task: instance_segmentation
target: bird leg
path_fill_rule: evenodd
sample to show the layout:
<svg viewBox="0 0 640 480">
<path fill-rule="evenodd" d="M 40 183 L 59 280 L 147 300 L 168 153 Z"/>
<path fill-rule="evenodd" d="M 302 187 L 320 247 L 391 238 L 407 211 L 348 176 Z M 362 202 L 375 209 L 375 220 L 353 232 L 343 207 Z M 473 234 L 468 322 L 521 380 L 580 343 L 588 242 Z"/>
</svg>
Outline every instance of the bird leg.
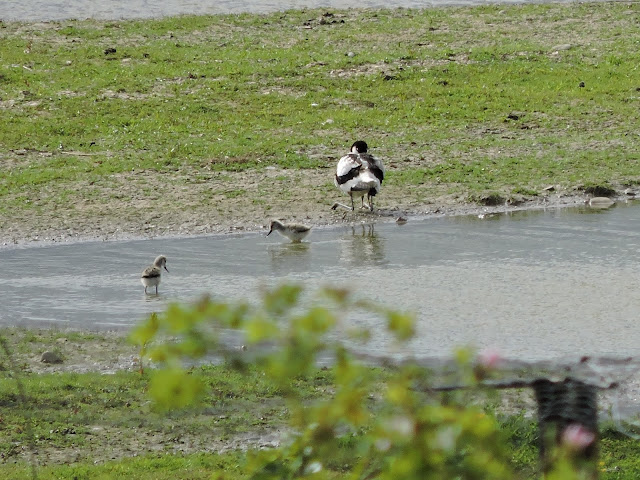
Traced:
<svg viewBox="0 0 640 480">
<path fill-rule="evenodd" d="M 334 210 L 339 206 L 347 210 L 353 211 L 353 207 L 348 207 L 350 206 L 340 203 L 337 202 L 332 205 L 331 209 Z"/>
<path fill-rule="evenodd" d="M 369 204 L 365 205 L 364 202 L 364 193 L 361 197 L 361 203 L 362 201 L 361 209 L 366 209 L 371 210 L 370 203 L 370 196 L 367 196 Z"/>
<path fill-rule="evenodd" d="M 330 207 L 334 210 L 339 206 L 344 208 L 348 210 L 354 211 L 355 210 L 353 198 L 353 197 L 350 191 L 349 194 L 351 201 L 351 207 L 348 207 L 348 206 L 338 202 L 334 203 L 332 207 Z"/>
</svg>

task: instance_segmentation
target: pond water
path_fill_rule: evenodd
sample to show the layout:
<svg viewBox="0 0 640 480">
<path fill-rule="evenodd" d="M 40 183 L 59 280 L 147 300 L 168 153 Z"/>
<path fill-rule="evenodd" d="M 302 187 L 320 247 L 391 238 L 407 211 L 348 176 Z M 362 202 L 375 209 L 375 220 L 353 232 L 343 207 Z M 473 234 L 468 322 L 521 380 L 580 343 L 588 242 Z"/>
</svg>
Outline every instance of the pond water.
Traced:
<svg viewBox="0 0 640 480">
<path fill-rule="evenodd" d="M 303 244 L 292 244 L 277 235 L 251 234 L 67 244 L 0 249 L 0 324 L 83 329 L 128 329 L 152 312 L 164 310 L 171 301 L 188 302 L 210 293 L 216 299 L 257 299 L 261 287 L 292 281 L 304 284 L 310 292 L 326 284 L 349 287 L 361 296 L 395 308 L 416 312 L 418 335 L 403 352 L 431 358 L 449 357 L 456 347 L 464 345 L 496 349 L 507 357 L 530 361 L 557 359 L 583 355 L 632 356 L 640 354 L 640 330 L 637 326 L 640 231 L 640 205 L 628 203 L 602 211 L 585 208 L 527 211 L 483 217 L 471 216 L 438 218 L 410 221 L 403 226 L 392 223 L 350 227 L 315 229 Z M 144 295 L 139 272 L 159 254 L 167 255 L 169 273 L 164 272 L 158 295 Z M 369 348 L 380 353 L 393 352 L 383 325 L 358 315 L 350 320 L 370 327 L 375 332 Z"/>
<path fill-rule="evenodd" d="M 204 15 L 208 14 L 267 13 L 292 9 L 323 8 L 343 9 L 350 8 L 419 8 L 461 5 L 475 5 L 532 3 L 521 0 L 501 0 L 497 1 L 477 0 L 396 0 L 389 1 L 379 0 L 199 0 L 111 0 L 105 1 L 83 0 L 3 0 L 0 3 L 0 20 L 9 21 L 43 21 L 92 18 L 102 20 L 153 18 L 186 14 L 195 14 Z M 558 3 L 568 3 L 572 0 L 566 0 Z"/>
</svg>

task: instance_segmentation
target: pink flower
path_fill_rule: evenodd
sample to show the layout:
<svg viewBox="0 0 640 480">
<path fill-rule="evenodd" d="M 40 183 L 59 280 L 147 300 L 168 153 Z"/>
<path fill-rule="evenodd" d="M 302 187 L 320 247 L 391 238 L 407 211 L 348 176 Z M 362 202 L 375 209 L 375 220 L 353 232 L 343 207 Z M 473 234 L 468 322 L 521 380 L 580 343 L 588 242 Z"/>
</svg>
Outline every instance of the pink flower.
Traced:
<svg viewBox="0 0 640 480">
<path fill-rule="evenodd" d="M 585 449 L 591 445 L 596 439 L 596 434 L 582 425 L 575 423 L 577 424 L 572 424 L 566 427 L 562 433 L 561 440 L 562 444 L 575 451 L 580 451 Z"/>
<path fill-rule="evenodd" d="M 480 365 L 486 369 L 492 369 L 497 368 L 502 361 L 502 357 L 498 351 L 493 349 L 482 350 L 478 356 L 478 361 Z"/>
</svg>

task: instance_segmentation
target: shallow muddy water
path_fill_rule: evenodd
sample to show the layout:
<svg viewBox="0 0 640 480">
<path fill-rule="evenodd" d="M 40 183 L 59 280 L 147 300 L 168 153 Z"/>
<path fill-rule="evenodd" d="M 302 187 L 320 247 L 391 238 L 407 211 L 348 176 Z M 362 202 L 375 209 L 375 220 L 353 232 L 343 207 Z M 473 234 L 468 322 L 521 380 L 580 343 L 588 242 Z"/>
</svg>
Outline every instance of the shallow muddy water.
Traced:
<svg viewBox="0 0 640 480">
<path fill-rule="evenodd" d="M 356 1 L 352 0 L 167 0 L 113 0 L 105 1 L 83 0 L 4 0 L 0 2 L 0 20 L 9 21 L 43 21 L 92 18 L 102 20 L 153 18 L 189 14 L 207 15 L 212 14 L 267 13 L 292 9 L 329 8 L 337 9 L 356 8 L 422 8 L 459 5 L 483 5 L 495 3 L 506 4 L 531 3 L 520 0 L 502 0 L 498 1 L 476 0 L 395 0 L 391 1 L 373 0 Z M 557 3 L 570 3 L 566 1 Z"/>
<path fill-rule="evenodd" d="M 640 258 L 640 205 L 620 204 L 608 210 L 564 209 L 522 212 L 485 217 L 469 216 L 410 221 L 406 225 L 382 224 L 351 227 L 315 229 L 304 244 L 291 244 L 277 235 L 252 234 L 108 242 L 99 242 L 0 249 L 0 324 L 83 329 L 128 329 L 153 311 L 161 311 L 172 301 L 192 301 L 207 293 L 219 299 L 256 299 L 260 288 L 288 281 L 302 282 L 310 292 L 325 284 L 350 287 L 359 295 L 399 309 L 416 312 L 419 330 L 415 340 L 400 352 L 392 349 L 383 325 L 355 315 L 350 321 L 369 326 L 375 332 L 370 347 L 375 352 L 410 353 L 425 357 L 442 358 L 450 356 L 454 348 L 463 345 L 496 349 L 507 357 L 530 361 L 556 359 L 585 355 L 616 356 L 638 355 L 640 348 L 640 330 L 636 324 L 640 296 L 638 266 Z M 159 254 L 167 255 L 169 273 L 164 272 L 158 295 L 144 295 L 139 273 Z"/>
</svg>

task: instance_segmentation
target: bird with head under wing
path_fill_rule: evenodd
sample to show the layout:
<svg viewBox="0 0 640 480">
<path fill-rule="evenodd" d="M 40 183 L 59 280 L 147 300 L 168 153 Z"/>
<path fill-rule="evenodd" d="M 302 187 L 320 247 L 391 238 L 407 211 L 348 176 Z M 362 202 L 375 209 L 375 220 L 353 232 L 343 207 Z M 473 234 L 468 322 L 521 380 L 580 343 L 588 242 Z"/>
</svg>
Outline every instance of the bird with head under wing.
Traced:
<svg viewBox="0 0 640 480">
<path fill-rule="evenodd" d="M 373 212 L 373 197 L 379 193 L 384 177 L 384 167 L 382 161 L 369 153 L 367 144 L 363 141 L 355 141 L 352 146 L 350 152 L 339 160 L 334 181 L 335 185 L 350 196 L 351 200 L 351 207 L 337 202 L 331 208 L 335 209 L 339 206 L 354 211 L 354 197 L 360 197 L 362 201 L 362 208 L 366 208 L 364 204 L 364 196 L 367 196 L 369 210 Z"/>
<path fill-rule="evenodd" d="M 311 227 L 302 224 L 292 223 L 283 223 L 277 220 L 273 220 L 270 225 L 270 229 L 266 236 L 269 236 L 273 231 L 277 231 L 278 233 L 296 243 L 301 241 L 311 232 Z"/>
<path fill-rule="evenodd" d="M 155 292 L 157 296 L 158 292 L 158 285 L 160 284 L 162 267 L 168 272 L 166 265 L 167 258 L 162 254 L 155 259 L 153 264 L 144 270 L 141 275 L 141 283 L 143 283 L 145 295 L 147 292 L 147 287 L 155 287 Z"/>
</svg>

